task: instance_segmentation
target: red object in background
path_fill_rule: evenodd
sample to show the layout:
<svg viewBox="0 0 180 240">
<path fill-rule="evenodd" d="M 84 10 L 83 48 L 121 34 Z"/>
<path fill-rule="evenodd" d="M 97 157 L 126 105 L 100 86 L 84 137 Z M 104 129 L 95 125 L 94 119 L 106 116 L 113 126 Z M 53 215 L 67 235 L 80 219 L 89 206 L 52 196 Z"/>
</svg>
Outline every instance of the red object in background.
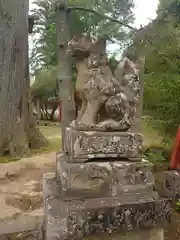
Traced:
<svg viewBox="0 0 180 240">
<path fill-rule="evenodd" d="M 170 164 L 170 168 L 173 169 L 179 169 L 180 171 L 180 128 L 179 126 L 178 131 L 176 137 L 175 142 L 171 156 Z"/>
<path fill-rule="evenodd" d="M 59 116 L 59 120 L 61 123 L 61 103 L 58 108 Z"/>
</svg>

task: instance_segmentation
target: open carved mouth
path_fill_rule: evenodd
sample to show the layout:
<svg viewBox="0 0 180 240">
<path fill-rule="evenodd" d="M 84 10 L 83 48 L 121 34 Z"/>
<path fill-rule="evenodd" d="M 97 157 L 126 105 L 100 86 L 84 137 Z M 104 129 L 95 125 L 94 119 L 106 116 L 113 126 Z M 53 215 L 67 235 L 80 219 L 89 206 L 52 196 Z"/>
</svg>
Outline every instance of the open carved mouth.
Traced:
<svg viewBox="0 0 180 240">
<path fill-rule="evenodd" d="M 70 55 L 74 58 L 85 58 L 89 56 L 90 55 L 90 51 L 85 50 L 78 48 L 74 49 L 71 53 L 71 50 L 67 51 L 72 54 Z"/>
</svg>

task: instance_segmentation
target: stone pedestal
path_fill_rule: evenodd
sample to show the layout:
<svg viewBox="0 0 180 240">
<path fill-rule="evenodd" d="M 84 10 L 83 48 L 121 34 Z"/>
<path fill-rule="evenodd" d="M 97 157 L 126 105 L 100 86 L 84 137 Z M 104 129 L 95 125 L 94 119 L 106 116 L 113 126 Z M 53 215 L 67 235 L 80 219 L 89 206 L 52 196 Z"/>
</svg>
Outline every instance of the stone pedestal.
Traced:
<svg viewBox="0 0 180 240">
<path fill-rule="evenodd" d="M 54 240 L 52 239 L 67 240 L 93 239 L 118 239 L 131 240 L 131 238 L 139 240 L 150 239 L 163 239 L 163 232 L 162 227 L 171 221 L 171 200 L 160 198 L 154 188 L 154 178 L 152 172 L 153 165 L 141 157 L 142 138 L 141 134 L 125 132 L 117 132 L 113 133 L 103 132 L 90 132 L 77 131 L 71 128 L 66 128 L 66 140 L 67 152 L 57 153 L 56 162 L 56 174 L 44 174 L 43 183 L 44 206 L 45 218 L 45 230 L 46 240 Z"/>
<path fill-rule="evenodd" d="M 85 162 L 91 159 L 95 159 L 99 158 L 103 161 L 107 158 L 115 158 L 116 160 L 124 158 L 133 161 L 141 161 L 141 157 L 142 147 L 143 138 L 141 134 L 137 133 L 127 132 L 106 132 L 86 131 L 88 132 L 82 131 L 78 131 L 72 128 L 66 128 L 66 142 L 67 150 L 69 154 L 69 158 L 67 160 L 71 162 Z"/>
<path fill-rule="evenodd" d="M 174 204 L 176 203 L 176 200 L 180 198 L 180 171 L 178 170 L 170 170 L 165 172 L 164 173 L 163 191 L 163 195 L 168 197 L 172 197 Z"/>
<path fill-rule="evenodd" d="M 98 161 L 100 162 L 75 163 L 66 163 L 67 155 L 63 154 L 57 154 L 57 172 L 56 177 L 57 181 L 61 186 L 61 196 L 63 200 L 72 199 L 80 199 L 110 197 L 120 197 L 122 202 L 126 202 L 137 201 L 142 198 L 143 199 L 153 199 L 157 198 L 157 193 L 153 191 L 154 183 L 154 179 L 151 171 L 152 169 L 152 164 L 144 160 L 140 162 L 123 161 L 121 162 L 116 161 L 110 162 L 110 160 L 106 162 Z"/>
<path fill-rule="evenodd" d="M 107 158 L 105 162 L 99 161 L 94 161 L 78 163 L 69 162 L 68 158 L 68 154 L 58 152 L 56 162 L 56 173 L 45 174 L 43 178 L 43 188 L 45 221 L 45 234 L 46 240 L 52 240 L 56 239 L 63 240 L 67 240 L 92 239 L 110 239 L 118 239 L 131 240 L 131 238 L 139 240 L 147 239 L 151 240 L 159 239 L 163 240 L 163 227 L 171 221 L 171 200 L 159 198 L 158 194 L 154 190 L 154 179 L 152 173 L 152 164 L 143 159 L 137 162 L 131 161 L 111 161 Z"/>
<path fill-rule="evenodd" d="M 165 199 L 152 199 L 152 198 L 144 200 L 143 198 L 138 201 L 131 201 L 127 202 L 123 201 L 121 197 L 110 197 L 69 200 L 64 201 L 61 196 L 60 185 L 57 183 L 55 174 L 46 174 L 43 179 L 45 223 L 45 235 L 47 240 L 53 240 L 57 239 L 61 240 L 98 239 L 120 239 L 129 240 L 133 239 L 142 240 L 146 239 L 153 240 L 163 240 L 163 231 L 161 227 L 168 223 L 171 218 L 171 204 L 169 200 Z"/>
</svg>

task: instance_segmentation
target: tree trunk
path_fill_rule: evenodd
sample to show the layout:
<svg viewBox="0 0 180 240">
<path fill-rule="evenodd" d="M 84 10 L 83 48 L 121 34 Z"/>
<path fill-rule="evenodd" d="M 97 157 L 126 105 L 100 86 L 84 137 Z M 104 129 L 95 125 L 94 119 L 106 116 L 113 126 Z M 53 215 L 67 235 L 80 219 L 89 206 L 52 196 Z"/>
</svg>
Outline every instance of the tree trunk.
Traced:
<svg viewBox="0 0 180 240">
<path fill-rule="evenodd" d="M 67 150 L 65 140 L 65 129 L 70 123 L 72 121 L 75 119 L 76 111 L 75 112 L 74 94 L 72 80 L 72 67 L 71 60 L 67 54 L 66 52 L 67 48 L 67 45 L 70 38 L 70 35 L 68 23 L 68 17 L 67 0 L 58 0 L 56 1 L 57 5 L 57 19 L 56 23 L 57 27 L 57 42 L 58 50 L 57 48 L 58 54 L 58 75 L 57 79 L 59 84 L 59 93 L 61 101 L 61 106 L 62 116 L 61 120 L 62 142 L 62 147 L 63 151 L 67 152 Z"/>
<path fill-rule="evenodd" d="M 36 126 L 36 122 L 33 115 L 32 106 L 32 101 L 30 87 L 29 67 L 29 58 L 28 53 L 29 51 L 27 51 L 27 53 L 26 78 L 25 86 L 23 94 L 23 98 L 22 103 L 24 107 L 23 109 L 23 113 L 21 119 L 24 119 L 24 132 L 26 133 L 28 141 L 28 144 L 29 148 L 34 149 L 40 148 L 47 145 L 49 143 L 41 133 L 40 131 Z M 27 49 L 29 50 L 28 47 L 28 42 L 27 45 Z"/>
<path fill-rule="evenodd" d="M 37 142 L 43 144 L 47 143 L 35 127 L 31 106 L 31 102 L 29 88 L 29 79 L 27 66 L 28 50 L 28 0 L 0 0 L 0 104 L 0 155 L 3 155 L 8 152 L 12 156 L 21 156 L 25 153 L 34 145 L 39 146 Z"/>
</svg>

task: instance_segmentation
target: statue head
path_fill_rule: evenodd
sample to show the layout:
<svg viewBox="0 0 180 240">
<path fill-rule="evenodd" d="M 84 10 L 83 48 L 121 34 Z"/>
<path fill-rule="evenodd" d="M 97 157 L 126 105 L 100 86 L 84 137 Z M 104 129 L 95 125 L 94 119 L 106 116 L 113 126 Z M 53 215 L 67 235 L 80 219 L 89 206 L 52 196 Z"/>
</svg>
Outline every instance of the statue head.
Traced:
<svg viewBox="0 0 180 240">
<path fill-rule="evenodd" d="M 81 37 L 73 37 L 68 43 L 68 54 L 70 54 L 70 55 L 78 60 L 83 59 L 87 57 L 91 54 L 92 50 L 93 43 L 94 43 L 93 39 L 87 36 L 83 36 Z"/>
<path fill-rule="evenodd" d="M 105 60 L 106 52 L 105 40 L 104 42 L 102 39 L 96 40 L 89 36 L 82 36 L 80 37 L 73 37 L 68 43 L 68 54 L 69 54 L 77 60 L 80 60 L 88 57 L 93 54 L 93 55 L 98 55 L 99 53 L 99 57 L 101 54 L 101 59 L 103 55 Z M 97 60 L 97 56 L 96 57 L 96 62 Z M 94 58 L 94 60 L 93 63 L 95 60 Z"/>
</svg>

